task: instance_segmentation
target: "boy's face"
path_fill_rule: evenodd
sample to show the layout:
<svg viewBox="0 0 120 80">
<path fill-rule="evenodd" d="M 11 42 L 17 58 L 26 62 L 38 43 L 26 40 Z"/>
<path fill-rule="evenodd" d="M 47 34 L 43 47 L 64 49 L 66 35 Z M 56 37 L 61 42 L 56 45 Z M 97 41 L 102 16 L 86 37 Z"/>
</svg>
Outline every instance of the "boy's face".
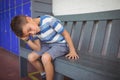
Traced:
<svg viewBox="0 0 120 80">
<path fill-rule="evenodd" d="M 23 34 L 24 37 L 32 36 L 39 32 L 40 28 L 39 30 L 38 24 L 37 24 L 32 20 L 33 19 L 29 17 L 28 19 L 28 23 L 26 24 L 22 27 L 23 31 L 24 36 Z"/>
</svg>

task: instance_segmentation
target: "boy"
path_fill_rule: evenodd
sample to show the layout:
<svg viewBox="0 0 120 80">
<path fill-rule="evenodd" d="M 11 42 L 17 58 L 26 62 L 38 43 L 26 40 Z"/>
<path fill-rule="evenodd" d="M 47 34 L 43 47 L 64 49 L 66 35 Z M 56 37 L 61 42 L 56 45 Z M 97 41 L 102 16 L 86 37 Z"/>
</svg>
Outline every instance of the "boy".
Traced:
<svg viewBox="0 0 120 80">
<path fill-rule="evenodd" d="M 64 57 L 67 57 L 69 59 L 78 59 L 79 57 L 76 52 L 73 45 L 72 41 L 69 34 L 60 23 L 60 20 L 59 20 L 54 17 L 49 15 L 45 15 L 38 18 L 33 18 L 26 16 L 22 15 L 18 15 L 13 18 L 11 22 L 11 28 L 14 33 L 21 39 L 25 41 L 33 50 L 33 52 L 32 52 L 28 55 L 28 59 L 31 64 L 39 71 L 40 71 L 41 75 L 43 79 L 44 80 L 46 73 L 46 80 L 53 80 L 54 75 L 54 71 L 52 62 L 55 58 L 67 54 L 65 53 L 69 53 Z M 38 57 L 39 58 L 41 57 L 42 64 L 38 61 Z M 34 37 L 32 38 L 34 39 L 29 39 L 30 36 Z M 42 65 L 43 63 L 43 67 Z"/>
</svg>

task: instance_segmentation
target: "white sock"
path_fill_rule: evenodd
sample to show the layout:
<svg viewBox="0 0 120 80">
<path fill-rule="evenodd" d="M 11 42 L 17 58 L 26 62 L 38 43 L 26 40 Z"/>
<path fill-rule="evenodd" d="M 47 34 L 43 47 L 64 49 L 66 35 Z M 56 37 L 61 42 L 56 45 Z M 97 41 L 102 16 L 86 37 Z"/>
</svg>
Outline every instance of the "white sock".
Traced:
<svg viewBox="0 0 120 80">
<path fill-rule="evenodd" d="M 43 72 L 39 74 L 42 76 L 46 74 L 47 73 Z"/>
</svg>

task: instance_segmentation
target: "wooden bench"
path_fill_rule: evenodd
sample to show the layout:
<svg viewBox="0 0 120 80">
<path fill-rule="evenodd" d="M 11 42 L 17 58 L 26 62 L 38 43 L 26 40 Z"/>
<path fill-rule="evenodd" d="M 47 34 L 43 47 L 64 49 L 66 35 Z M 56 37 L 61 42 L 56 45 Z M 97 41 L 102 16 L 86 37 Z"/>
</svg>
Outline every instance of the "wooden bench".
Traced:
<svg viewBox="0 0 120 80">
<path fill-rule="evenodd" d="M 66 76 L 72 78 L 70 79 L 79 80 L 120 80 L 120 10 L 115 10 L 117 11 L 111 11 L 95 13 L 81 14 L 75 15 L 57 16 L 56 17 L 62 21 L 62 23 L 70 34 L 72 38 L 76 50 L 80 57 L 80 59 L 76 60 L 69 60 L 64 57 L 65 56 L 57 58 L 54 63 L 55 66 L 56 76 L 55 80 L 63 80 L 63 76 Z"/>
<path fill-rule="evenodd" d="M 63 80 L 64 76 L 70 77 L 71 79 L 78 80 L 120 80 L 120 10 L 114 10 L 116 11 L 111 11 L 94 13 L 80 14 L 74 15 L 56 16 L 57 18 L 61 20 L 66 29 L 70 34 L 77 52 L 79 54 L 80 58 L 81 59 L 75 60 L 69 60 L 67 59 L 63 56 L 58 58 L 54 61 L 55 71 L 55 80 Z M 20 71 L 21 77 L 23 77 L 27 75 L 27 60 L 26 62 L 27 54 L 31 51 L 24 48 L 21 48 L 20 61 Z"/>
</svg>

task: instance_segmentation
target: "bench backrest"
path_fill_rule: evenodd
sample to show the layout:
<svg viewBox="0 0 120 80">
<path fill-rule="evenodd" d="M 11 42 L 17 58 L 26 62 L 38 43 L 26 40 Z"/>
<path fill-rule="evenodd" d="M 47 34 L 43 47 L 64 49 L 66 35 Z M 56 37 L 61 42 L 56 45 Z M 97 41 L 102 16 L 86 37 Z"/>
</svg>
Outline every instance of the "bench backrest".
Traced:
<svg viewBox="0 0 120 80">
<path fill-rule="evenodd" d="M 92 13 L 76 15 L 70 15 L 56 16 L 57 18 L 61 20 L 62 23 L 70 34 L 72 38 L 74 45 L 77 51 L 82 54 L 82 53 L 84 54 L 96 56 L 101 57 L 106 57 L 112 59 L 119 59 L 120 57 L 120 10 L 116 10 L 114 11 L 102 12 L 96 13 Z"/>
</svg>

